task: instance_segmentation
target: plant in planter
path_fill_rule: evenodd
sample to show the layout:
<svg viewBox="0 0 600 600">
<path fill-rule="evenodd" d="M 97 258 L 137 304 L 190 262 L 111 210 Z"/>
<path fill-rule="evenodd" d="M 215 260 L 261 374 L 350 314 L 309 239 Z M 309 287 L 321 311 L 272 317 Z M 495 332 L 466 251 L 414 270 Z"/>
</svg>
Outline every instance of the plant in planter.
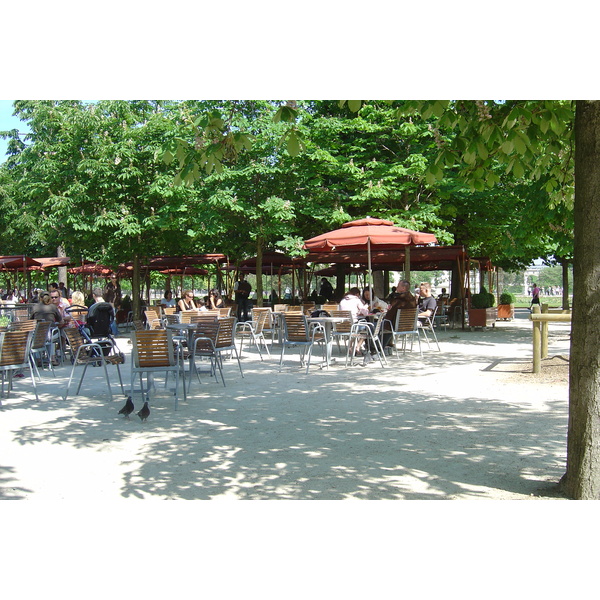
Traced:
<svg viewBox="0 0 600 600">
<path fill-rule="evenodd" d="M 499 304 L 497 308 L 497 318 L 499 319 L 510 320 L 514 318 L 514 304 L 516 299 L 515 295 L 509 292 L 503 292 L 500 296 L 499 300 Z"/>
<path fill-rule="evenodd" d="M 471 295 L 471 306 L 469 310 L 469 327 L 485 327 L 490 325 L 494 326 L 496 318 L 496 310 L 493 308 L 495 301 L 494 295 L 488 292 L 482 285 L 480 293 Z"/>
</svg>

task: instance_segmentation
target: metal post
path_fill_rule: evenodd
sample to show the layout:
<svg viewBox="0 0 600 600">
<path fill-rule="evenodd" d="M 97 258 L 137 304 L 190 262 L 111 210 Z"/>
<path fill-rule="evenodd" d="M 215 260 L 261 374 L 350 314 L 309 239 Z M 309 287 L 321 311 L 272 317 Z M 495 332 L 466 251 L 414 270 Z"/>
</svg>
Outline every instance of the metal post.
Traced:
<svg viewBox="0 0 600 600">
<path fill-rule="evenodd" d="M 533 373 L 539 373 L 541 370 L 541 322 L 534 320 L 533 323 Z M 539 305 L 533 305 L 533 313 L 538 315 L 541 311 Z"/>
</svg>

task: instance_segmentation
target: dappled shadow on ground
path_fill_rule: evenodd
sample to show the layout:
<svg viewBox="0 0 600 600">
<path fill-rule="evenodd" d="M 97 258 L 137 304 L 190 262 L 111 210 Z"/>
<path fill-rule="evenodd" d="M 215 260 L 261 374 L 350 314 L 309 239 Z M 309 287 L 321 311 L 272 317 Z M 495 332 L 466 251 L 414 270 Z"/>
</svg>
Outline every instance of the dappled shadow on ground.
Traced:
<svg viewBox="0 0 600 600">
<path fill-rule="evenodd" d="M 30 490 L 18 485 L 18 478 L 15 473 L 15 469 L 11 467 L 0 466 L 0 500 L 13 499 L 21 499 L 27 496 L 32 491 Z"/>
<path fill-rule="evenodd" d="M 122 403 L 88 396 L 71 399 L 65 403 L 47 389 L 40 403 L 29 403 L 28 408 L 46 413 L 36 424 L 14 430 L 14 441 L 22 446 L 41 443 L 68 444 L 81 449 L 113 450 L 136 438 L 135 450 L 121 453 L 118 466 L 123 498 L 211 499 L 216 498 L 263 499 L 429 499 L 544 496 L 556 495 L 554 482 L 563 474 L 566 427 L 566 402 L 551 398 L 537 406 L 513 403 L 501 394 L 477 393 L 491 373 L 480 372 L 481 379 L 452 386 L 443 378 L 450 364 L 455 373 L 466 372 L 476 358 L 484 366 L 494 359 L 460 352 L 451 340 L 452 331 L 441 335 L 444 352 L 425 352 L 422 359 L 417 352 L 390 361 L 388 369 L 337 366 L 325 371 L 314 366 L 307 377 L 299 367 L 297 354 L 287 352 L 283 370 L 278 372 L 276 355 L 262 364 L 249 354 L 244 360 L 247 379 L 241 379 L 235 363 L 226 364 L 227 389 L 204 376 L 202 385 L 194 384 L 191 398 L 174 413 L 172 399 L 157 394 L 149 421 L 142 424 L 136 416 L 129 421 L 116 414 Z M 0 483 L 5 493 L 15 483 L 8 468 Z M 499 334 L 494 342 L 503 343 Z"/>
</svg>

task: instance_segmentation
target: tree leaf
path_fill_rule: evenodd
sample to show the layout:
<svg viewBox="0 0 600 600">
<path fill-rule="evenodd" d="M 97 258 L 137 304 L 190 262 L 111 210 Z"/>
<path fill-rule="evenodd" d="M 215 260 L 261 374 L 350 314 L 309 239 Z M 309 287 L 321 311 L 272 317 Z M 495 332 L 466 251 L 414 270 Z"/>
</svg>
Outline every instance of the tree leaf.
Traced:
<svg viewBox="0 0 600 600">
<path fill-rule="evenodd" d="M 348 107 L 350 111 L 354 112 L 358 112 L 360 109 L 362 105 L 362 101 L 360 100 L 348 100 Z"/>
</svg>

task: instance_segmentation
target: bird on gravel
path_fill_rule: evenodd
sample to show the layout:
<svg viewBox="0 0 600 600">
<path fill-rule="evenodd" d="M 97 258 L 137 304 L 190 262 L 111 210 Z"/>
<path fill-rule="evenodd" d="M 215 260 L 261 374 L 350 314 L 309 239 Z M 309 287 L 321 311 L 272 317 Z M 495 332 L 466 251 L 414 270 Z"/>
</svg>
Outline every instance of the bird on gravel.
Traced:
<svg viewBox="0 0 600 600">
<path fill-rule="evenodd" d="M 143 421 L 141 422 L 146 421 L 150 414 L 150 410 L 148 404 L 148 400 L 146 400 L 142 408 L 137 414 L 140 418 Z"/>
<path fill-rule="evenodd" d="M 129 396 L 126 401 L 125 405 L 121 408 L 118 414 L 122 414 L 128 418 L 129 420 L 129 416 L 134 410 L 134 406 L 131 395 Z"/>
</svg>

